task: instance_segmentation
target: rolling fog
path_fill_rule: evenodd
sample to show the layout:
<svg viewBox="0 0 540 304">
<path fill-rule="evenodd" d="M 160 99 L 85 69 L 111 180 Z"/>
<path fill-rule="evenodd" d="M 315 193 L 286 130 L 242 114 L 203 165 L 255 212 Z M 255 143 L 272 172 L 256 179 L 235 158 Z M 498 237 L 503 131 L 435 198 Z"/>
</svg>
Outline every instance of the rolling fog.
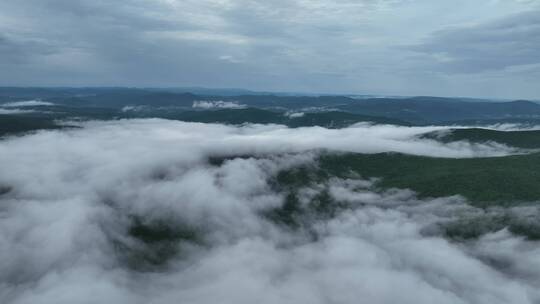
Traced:
<svg viewBox="0 0 540 304">
<path fill-rule="evenodd" d="M 459 143 L 443 144 L 415 136 L 445 127 L 406 127 L 360 124 L 348 128 L 333 130 L 317 127 L 291 129 L 276 125 L 248 125 L 240 127 L 147 119 L 80 123 L 81 128 L 42 132 L 0 140 L 0 289 L 0 303 L 391 303 L 538 303 L 540 299 L 540 248 L 538 244 L 513 235 L 505 229 L 465 242 L 453 242 L 445 239 L 437 225 L 469 214 L 501 211 L 476 209 L 460 196 L 419 200 L 412 191 L 404 189 L 377 189 L 373 180 L 332 178 L 328 182 L 299 189 L 301 203 L 306 204 L 324 188 L 334 200 L 350 203 L 352 207 L 329 219 L 305 215 L 303 228 L 293 229 L 274 223 L 262 214 L 283 204 L 285 194 L 272 189 L 269 180 L 281 170 L 313 162 L 320 149 L 366 153 L 395 152 L 438 157 L 472 157 L 508 155 L 519 151 L 504 145 Z M 188 227 L 197 232 L 197 241 L 179 241 L 181 250 L 160 267 L 138 269 L 130 266 L 124 252 L 147 252 L 153 249 L 128 233 L 135 217 L 146 223 L 166 223 Z M 210 164 L 208 157 L 251 155 L 227 160 L 220 164 Z M 538 208 L 512 210 L 517 216 L 539 215 Z"/>
</svg>

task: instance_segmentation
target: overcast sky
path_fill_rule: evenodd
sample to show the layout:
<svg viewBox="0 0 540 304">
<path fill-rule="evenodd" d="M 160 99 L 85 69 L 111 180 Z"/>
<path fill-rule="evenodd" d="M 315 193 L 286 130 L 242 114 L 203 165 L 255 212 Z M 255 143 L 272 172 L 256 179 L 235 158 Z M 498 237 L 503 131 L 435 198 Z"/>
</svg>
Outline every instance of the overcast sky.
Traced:
<svg viewBox="0 0 540 304">
<path fill-rule="evenodd" d="M 0 5 L 0 85 L 79 86 L 181 86 L 236 87 L 258 90 L 403 95 L 426 95 L 540 99 L 540 0 L 272 0 L 1 0 Z"/>
</svg>

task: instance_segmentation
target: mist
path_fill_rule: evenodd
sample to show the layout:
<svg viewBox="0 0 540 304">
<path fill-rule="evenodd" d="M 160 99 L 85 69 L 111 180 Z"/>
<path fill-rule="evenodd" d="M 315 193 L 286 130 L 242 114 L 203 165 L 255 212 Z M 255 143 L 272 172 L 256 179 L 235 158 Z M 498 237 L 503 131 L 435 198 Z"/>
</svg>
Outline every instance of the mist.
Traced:
<svg viewBox="0 0 540 304">
<path fill-rule="evenodd" d="M 77 123 L 80 128 L 37 132 L 0 140 L 0 302 L 7 303 L 311 303 L 536 303 L 540 300 L 540 250 L 536 243 L 502 229 L 465 242 L 454 242 L 443 235 L 441 225 L 472 215 L 509 212 L 518 219 L 540 215 L 538 208 L 533 206 L 516 207 L 508 211 L 495 208 L 484 210 L 473 207 L 461 196 L 422 199 L 408 189 L 378 189 L 376 180 L 333 178 L 324 183 L 315 183 L 298 189 L 300 204 L 307 204 L 322 191 L 327 191 L 331 198 L 350 206 L 330 218 L 304 213 L 298 220 L 302 225 L 296 229 L 275 222 L 264 214 L 283 205 L 286 194 L 272 186 L 272 178 L 282 170 L 306 164 L 315 164 L 320 151 L 371 153 L 395 152 L 426 156 L 459 158 L 509 155 L 520 151 L 503 145 L 460 142 L 445 144 L 417 136 L 448 127 L 406 127 L 364 124 L 334 130 L 317 127 L 291 129 L 278 125 L 258 125 L 230 126 L 146 119 L 140 120 L 96 121 Z M 138 222 L 147 225 L 162 225 L 183 231 L 182 237 L 174 238 L 174 251 L 156 251 L 163 244 L 148 242 L 134 236 L 133 227 Z M 165 263 L 150 263 L 156 254 L 167 258 Z"/>
</svg>

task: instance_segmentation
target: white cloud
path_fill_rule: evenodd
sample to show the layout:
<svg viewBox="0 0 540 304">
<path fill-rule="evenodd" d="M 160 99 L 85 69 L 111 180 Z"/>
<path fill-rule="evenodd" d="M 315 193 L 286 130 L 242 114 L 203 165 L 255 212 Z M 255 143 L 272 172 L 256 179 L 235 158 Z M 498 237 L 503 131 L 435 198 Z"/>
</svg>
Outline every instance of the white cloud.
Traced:
<svg viewBox="0 0 540 304">
<path fill-rule="evenodd" d="M 22 114 L 35 112 L 34 110 L 30 110 L 14 109 L 8 109 L 0 108 L 0 114 L 4 114 L 8 115 L 15 114 Z"/>
<path fill-rule="evenodd" d="M 136 112 L 143 111 L 148 107 L 146 106 L 125 106 L 123 107 L 122 107 L 121 111 L 125 113 L 128 112 Z"/>
<path fill-rule="evenodd" d="M 242 109 L 248 107 L 245 105 L 237 103 L 239 102 L 223 101 L 206 101 L 203 100 L 199 101 L 195 101 L 192 106 L 193 108 L 210 109 L 218 108 L 221 109 Z"/>
<path fill-rule="evenodd" d="M 25 107 L 44 106 L 50 106 L 55 104 L 52 104 L 54 103 L 37 100 L 30 100 L 26 101 L 23 101 L 11 102 L 0 104 L 0 106 L 5 108 L 8 107 L 8 108 L 13 107 Z"/>
<path fill-rule="evenodd" d="M 433 225 L 454 219 L 464 212 L 477 212 L 460 197 L 442 198 L 426 201 L 418 200 L 410 190 L 374 191 L 371 181 L 331 179 L 327 185 L 316 185 L 302 190 L 305 199 L 322 187 L 328 187 L 332 196 L 354 206 L 333 219 L 310 222 L 310 229 L 319 235 L 317 242 L 309 238 L 307 231 L 285 230 L 262 217 L 260 211 L 281 205 L 284 195 L 273 188 L 268 179 L 284 168 L 312 162 L 317 153 L 306 150 L 325 148 L 369 153 L 395 151 L 424 155 L 459 157 L 507 154 L 509 150 L 500 147 L 461 145 L 444 146 L 433 141 L 413 139 L 416 134 L 437 129 L 433 127 L 417 128 L 361 125 L 339 130 L 312 128 L 291 129 L 274 125 L 253 125 L 238 127 L 150 119 L 82 123 L 83 129 L 47 131 L 0 141 L 0 186 L 12 190 L 0 196 L 0 303 L 79 303 L 83 302 L 152 303 L 188 302 L 193 303 L 357 303 L 359 298 L 371 303 L 433 303 L 434 298 L 440 303 L 534 303 L 540 299 L 536 288 L 540 275 L 533 266 L 538 264 L 538 245 L 501 231 L 469 244 L 453 244 L 435 233 L 425 234 Z M 196 229 L 204 240 L 202 245 L 189 245 L 162 270 L 142 272 L 127 267 L 119 251 L 118 242 L 134 251 L 144 245 L 127 234 L 133 215 L 148 221 L 178 222 Z M 527 264 L 512 269 L 511 274 L 485 263 L 490 258 L 504 257 L 512 262 Z M 220 165 L 209 165 L 207 156 L 254 154 L 260 157 L 229 160 Z M 505 242 L 496 242 L 502 233 Z"/>
<path fill-rule="evenodd" d="M 306 114 L 303 112 L 286 112 L 284 115 L 289 118 L 299 118 L 304 116 Z"/>
</svg>

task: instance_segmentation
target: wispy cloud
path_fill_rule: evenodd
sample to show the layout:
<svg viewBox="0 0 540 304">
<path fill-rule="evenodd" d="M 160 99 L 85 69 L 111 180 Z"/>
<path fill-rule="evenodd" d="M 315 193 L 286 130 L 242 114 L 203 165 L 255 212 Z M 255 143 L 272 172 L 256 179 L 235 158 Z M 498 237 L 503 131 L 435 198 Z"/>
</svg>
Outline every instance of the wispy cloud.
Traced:
<svg viewBox="0 0 540 304">
<path fill-rule="evenodd" d="M 27 101 L 23 101 L 11 102 L 0 104 L 0 107 L 9 108 L 27 107 L 42 106 L 49 106 L 54 105 L 54 103 L 37 100 L 29 100 Z"/>
</svg>

